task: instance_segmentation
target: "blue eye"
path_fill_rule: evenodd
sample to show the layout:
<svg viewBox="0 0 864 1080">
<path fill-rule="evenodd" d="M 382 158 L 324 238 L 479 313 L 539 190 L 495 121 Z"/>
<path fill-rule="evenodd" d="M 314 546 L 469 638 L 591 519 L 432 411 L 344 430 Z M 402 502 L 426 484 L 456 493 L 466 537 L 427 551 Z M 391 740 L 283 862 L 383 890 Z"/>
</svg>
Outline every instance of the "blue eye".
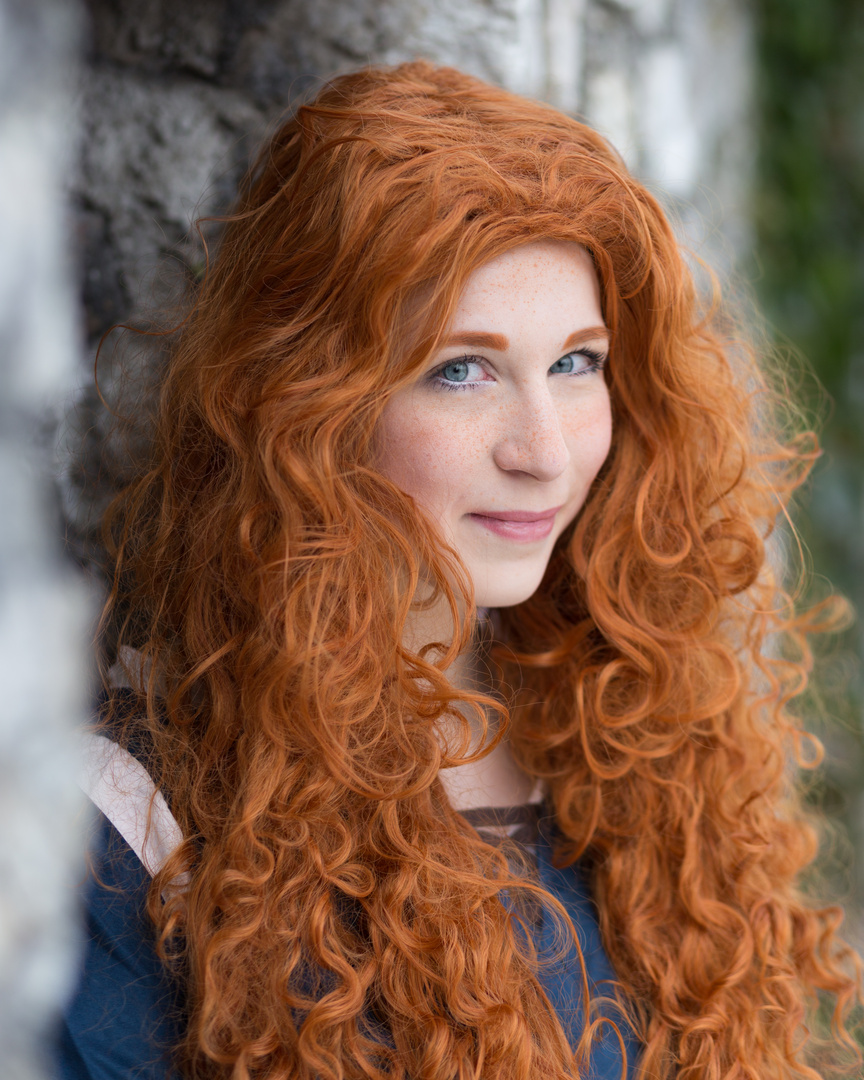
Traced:
<svg viewBox="0 0 864 1080">
<path fill-rule="evenodd" d="M 562 357 L 550 367 L 550 372 L 579 375 L 593 372 L 602 368 L 606 358 L 604 354 L 584 347 Z M 577 369 L 577 358 L 584 362 L 582 367 Z"/>
<path fill-rule="evenodd" d="M 466 356 L 446 363 L 431 373 L 429 377 L 436 389 L 445 389 L 449 391 L 461 391 L 474 390 L 481 382 L 494 382 L 494 380 L 480 378 L 473 380 L 469 378 L 469 372 L 472 365 L 480 368 L 482 373 L 482 360 L 478 357 Z M 549 370 L 549 374 L 563 374 L 576 377 L 593 373 L 602 369 L 606 359 L 605 353 L 584 347 L 567 354 L 552 364 Z"/>
<path fill-rule="evenodd" d="M 459 383 L 465 381 L 468 375 L 468 362 L 461 360 L 447 364 L 444 368 L 440 369 L 440 373 L 446 380 Z"/>
<path fill-rule="evenodd" d="M 472 365 L 479 366 L 478 360 L 471 357 L 464 357 L 449 362 L 432 373 L 432 378 L 437 388 L 457 391 L 473 389 L 476 384 L 469 380 L 469 370 Z"/>
</svg>

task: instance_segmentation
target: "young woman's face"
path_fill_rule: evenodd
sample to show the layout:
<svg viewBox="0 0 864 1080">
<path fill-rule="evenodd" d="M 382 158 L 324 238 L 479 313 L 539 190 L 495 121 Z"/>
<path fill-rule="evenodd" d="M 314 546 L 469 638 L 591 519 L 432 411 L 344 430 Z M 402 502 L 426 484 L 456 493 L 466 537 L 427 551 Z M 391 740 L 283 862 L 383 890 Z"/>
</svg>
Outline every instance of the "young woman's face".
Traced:
<svg viewBox="0 0 864 1080">
<path fill-rule="evenodd" d="M 582 507 L 590 486 L 609 451 L 611 435 L 610 400 L 602 369 L 608 352 L 608 335 L 602 318 L 597 277 L 588 253 L 576 243 L 539 241 L 511 250 L 480 267 L 469 278 L 442 347 L 415 381 L 388 401 L 380 423 L 378 464 L 383 473 L 416 501 L 460 554 L 473 579 L 478 606 L 508 607 L 526 600 L 538 588 L 556 540 Z"/>
</svg>

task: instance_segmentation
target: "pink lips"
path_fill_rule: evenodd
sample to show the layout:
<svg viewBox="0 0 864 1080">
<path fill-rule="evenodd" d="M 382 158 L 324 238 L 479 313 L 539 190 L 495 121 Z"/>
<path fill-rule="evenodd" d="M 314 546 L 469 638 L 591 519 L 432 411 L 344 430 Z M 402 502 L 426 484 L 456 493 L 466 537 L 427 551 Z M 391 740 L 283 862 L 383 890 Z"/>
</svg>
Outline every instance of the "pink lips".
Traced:
<svg viewBox="0 0 864 1080">
<path fill-rule="evenodd" d="M 480 512 L 468 515 L 485 528 L 505 538 L 524 541 L 534 541 L 546 538 L 553 529 L 557 512 L 562 508 L 558 506 L 542 512 L 518 511 L 496 511 L 488 513 Z"/>
</svg>

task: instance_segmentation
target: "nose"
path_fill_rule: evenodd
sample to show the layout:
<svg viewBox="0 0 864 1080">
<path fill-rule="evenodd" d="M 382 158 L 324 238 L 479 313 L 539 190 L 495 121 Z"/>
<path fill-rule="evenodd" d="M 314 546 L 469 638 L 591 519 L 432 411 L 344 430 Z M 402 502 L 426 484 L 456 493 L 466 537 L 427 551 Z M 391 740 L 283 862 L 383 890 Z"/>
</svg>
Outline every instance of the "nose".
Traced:
<svg viewBox="0 0 864 1080">
<path fill-rule="evenodd" d="M 565 470 L 570 461 L 570 453 L 563 433 L 557 406 L 548 391 L 534 391 L 519 396 L 510 409 L 504 409 L 501 429 L 493 450 L 493 459 L 501 470 L 524 472 L 542 481 L 553 481 Z"/>
</svg>

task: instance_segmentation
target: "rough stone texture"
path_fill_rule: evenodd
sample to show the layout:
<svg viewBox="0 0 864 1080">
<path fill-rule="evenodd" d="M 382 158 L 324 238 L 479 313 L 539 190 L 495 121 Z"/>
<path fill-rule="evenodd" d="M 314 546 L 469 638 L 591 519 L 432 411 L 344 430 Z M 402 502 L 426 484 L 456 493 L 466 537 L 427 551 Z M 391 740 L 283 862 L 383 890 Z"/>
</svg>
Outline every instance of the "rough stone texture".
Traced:
<svg viewBox="0 0 864 1080">
<path fill-rule="evenodd" d="M 52 498 L 45 449 L 46 414 L 71 387 L 79 364 L 79 333 L 62 210 L 62 185 L 70 156 L 69 68 L 77 35 L 76 5 L 48 0 L 0 0 L 0 315 L 0 483 L 4 510 L 0 525 L 0 679 L 3 689 L 0 731 L 0 1037 L 3 1077 L 28 1080 L 44 1074 L 38 1051 L 72 978 L 79 934 L 74 884 L 81 871 L 84 800 L 75 783 L 72 730 L 84 716 L 88 606 L 83 586 L 60 556 L 61 522 Z"/>
</svg>

